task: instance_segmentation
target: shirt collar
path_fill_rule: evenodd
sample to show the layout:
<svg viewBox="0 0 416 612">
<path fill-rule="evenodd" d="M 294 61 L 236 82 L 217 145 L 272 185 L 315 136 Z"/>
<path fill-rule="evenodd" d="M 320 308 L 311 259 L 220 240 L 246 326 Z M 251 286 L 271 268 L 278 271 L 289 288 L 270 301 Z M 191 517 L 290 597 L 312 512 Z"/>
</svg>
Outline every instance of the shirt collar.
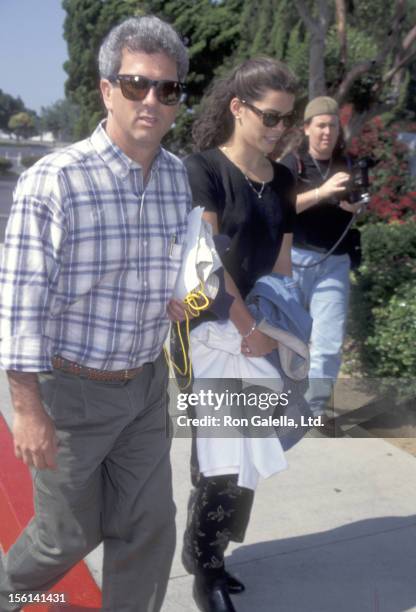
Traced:
<svg viewBox="0 0 416 612">
<path fill-rule="evenodd" d="M 108 135 L 105 129 L 105 124 L 106 120 L 104 119 L 99 124 L 91 136 L 91 143 L 97 153 L 114 174 L 121 178 L 125 178 L 133 168 L 141 170 L 141 166 L 125 154 L 120 147 L 113 142 Z M 160 146 L 152 163 L 152 171 L 158 168 L 162 155 L 163 148 Z"/>
</svg>

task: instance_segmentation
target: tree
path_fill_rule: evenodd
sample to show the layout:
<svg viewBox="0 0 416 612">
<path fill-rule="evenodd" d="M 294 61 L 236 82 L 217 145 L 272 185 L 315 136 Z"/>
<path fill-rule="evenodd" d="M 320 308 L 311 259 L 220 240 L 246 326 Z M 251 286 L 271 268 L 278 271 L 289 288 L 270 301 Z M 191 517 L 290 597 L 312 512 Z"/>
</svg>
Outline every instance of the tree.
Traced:
<svg viewBox="0 0 416 612">
<path fill-rule="evenodd" d="M 349 2 L 349 12 L 347 8 L 347 0 L 336 0 L 334 9 L 333 3 L 328 0 L 318 0 L 312 4 L 306 0 L 295 0 L 294 3 L 309 36 L 309 98 L 326 94 L 328 90 L 328 83 L 325 77 L 326 43 L 330 35 L 330 28 L 336 29 L 338 41 L 338 81 L 331 83 L 330 92 L 341 103 L 352 100 L 354 107 L 354 112 L 346 130 L 347 139 L 358 133 L 365 122 L 372 117 L 395 108 L 399 102 L 406 82 L 406 73 L 405 69 L 416 55 L 416 8 L 414 0 L 399 0 L 387 5 L 370 0 L 354 4 Z M 372 44 L 373 50 L 367 56 L 356 58 L 351 62 L 349 56 L 349 36 L 359 34 L 363 37 L 363 31 Z M 357 97 L 361 98 L 357 105 Z"/>
<path fill-rule="evenodd" d="M 79 114 L 74 127 L 74 134 L 76 138 L 81 138 L 89 134 L 104 115 L 104 109 L 102 105 L 98 86 L 99 82 L 97 60 L 98 50 L 103 39 L 111 28 L 126 17 L 140 13 L 139 4 L 136 0 L 63 0 L 62 5 L 67 14 L 64 24 L 64 37 L 67 42 L 69 59 L 64 66 L 68 76 L 65 88 L 68 99 L 79 107 Z"/>
<path fill-rule="evenodd" d="M 189 50 L 190 64 L 190 70 L 187 79 L 187 102 L 180 107 L 177 119 L 173 128 L 164 139 L 164 144 L 174 152 L 180 155 L 190 152 L 192 142 L 190 136 L 192 125 L 199 102 L 215 75 L 219 73 L 226 64 L 227 58 L 231 57 L 235 52 L 241 39 L 239 16 L 244 5 L 244 0 L 228 0 L 224 2 L 213 2 L 209 0 L 176 0 L 168 2 L 151 0 L 153 1 L 141 4 L 146 13 L 153 13 L 172 24 L 184 40 Z"/>
<path fill-rule="evenodd" d="M 8 126 L 11 116 L 22 111 L 26 110 L 23 102 L 20 97 L 16 98 L 4 92 L 0 88 L 0 130 L 9 131 L 9 127 Z"/>
<path fill-rule="evenodd" d="M 63 0 L 63 7 L 67 13 L 64 26 L 64 36 L 67 41 L 69 58 L 64 67 L 69 76 L 66 86 L 66 92 L 70 99 L 79 106 L 79 116 L 75 126 L 76 136 L 82 137 L 90 133 L 104 113 L 98 88 L 97 54 L 101 42 L 110 29 L 125 18 L 133 15 L 155 14 L 173 25 L 188 45 L 191 64 L 189 77 L 187 81 L 187 107 L 191 107 L 198 103 L 204 91 L 212 79 L 218 66 L 222 64 L 223 60 L 234 52 L 239 42 L 239 21 L 238 16 L 244 4 L 244 0 L 229 0 L 223 3 L 214 3 L 209 0 L 173 0 L 169 1 L 157 0 L 140 2 L 131 0 Z M 180 131 L 182 126 L 189 123 L 189 113 L 184 107 L 177 124 Z M 184 144 L 180 135 L 179 148 Z"/>
<path fill-rule="evenodd" d="M 78 106 L 66 98 L 65 100 L 60 100 L 47 107 L 42 107 L 41 111 L 40 126 L 43 131 L 51 131 L 56 139 L 60 141 L 71 141 L 76 139 L 75 134 L 75 126 L 79 113 Z"/>
<path fill-rule="evenodd" d="M 247 57 L 263 53 L 271 55 L 287 63 L 299 78 L 301 84 L 296 106 L 303 107 L 308 98 L 326 94 L 336 97 L 340 103 L 352 102 L 354 111 L 346 131 L 348 139 L 359 132 L 365 121 L 381 112 L 389 111 L 406 114 L 406 109 L 414 109 L 414 101 L 415 77 L 409 78 L 412 69 L 415 75 L 416 55 L 416 4 L 415 0 L 397 0 L 387 5 L 376 0 L 294 0 L 246 0 L 240 18 L 240 41 L 235 53 L 226 60 L 227 65 L 234 64 Z"/>
<path fill-rule="evenodd" d="M 292 0 L 260 0 L 256 2 L 245 2 L 240 21 L 240 28 L 241 32 L 240 41 L 235 58 L 233 58 L 233 63 L 237 60 L 264 54 L 283 60 L 286 56 L 287 49 L 290 32 L 295 28 L 299 21 L 298 15 L 293 9 Z"/>
<path fill-rule="evenodd" d="M 386 5 L 377 0 L 278 0 L 138 0 L 62 0 L 66 10 L 65 33 L 70 58 L 66 65 L 69 78 L 66 87 L 67 95 L 80 106 L 76 136 L 84 136 L 91 131 L 103 113 L 98 87 L 97 52 L 102 39 L 109 29 L 127 16 L 153 13 L 170 22 L 187 41 L 190 57 L 187 106 L 182 109 L 175 128 L 168 136 L 171 146 L 178 142 L 178 150 L 184 150 L 185 140 L 189 140 L 189 125 L 201 97 L 214 77 L 245 58 L 260 54 L 267 54 L 287 62 L 300 79 L 301 86 L 297 104 L 303 106 L 307 98 L 324 93 L 335 96 L 341 103 L 352 102 L 354 110 L 347 131 L 348 138 L 358 133 L 365 120 L 385 110 L 397 111 L 414 107 L 414 99 L 409 92 L 414 91 L 416 78 L 410 79 L 407 67 L 412 65 L 415 52 L 416 26 L 416 0 L 397 0 Z"/>
<path fill-rule="evenodd" d="M 22 137 L 27 138 L 35 132 L 35 121 L 33 115 L 23 111 L 18 113 L 11 116 L 8 123 L 8 127 L 11 132 L 15 133 L 18 137 Z"/>
<path fill-rule="evenodd" d="M 188 46 L 190 61 L 190 71 L 187 79 L 188 105 L 192 106 L 199 101 L 215 74 L 226 58 L 231 56 L 237 48 L 240 40 L 240 29 L 239 16 L 244 6 L 244 0 L 228 0 L 224 2 L 213 2 L 209 0 L 176 0 L 167 2 L 163 0 L 153 0 L 142 4 L 146 13 L 152 13 L 169 22 L 183 38 Z"/>
</svg>

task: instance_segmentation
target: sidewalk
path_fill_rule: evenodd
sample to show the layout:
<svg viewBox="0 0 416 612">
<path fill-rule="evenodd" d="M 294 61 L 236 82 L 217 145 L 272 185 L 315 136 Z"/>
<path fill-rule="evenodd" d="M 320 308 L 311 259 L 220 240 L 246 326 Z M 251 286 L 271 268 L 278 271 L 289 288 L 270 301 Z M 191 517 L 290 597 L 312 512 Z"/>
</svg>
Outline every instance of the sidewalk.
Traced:
<svg viewBox="0 0 416 612">
<path fill-rule="evenodd" d="M 305 439 L 288 453 L 289 470 L 261 483 L 257 493 L 252 518 L 244 544 L 234 546 L 229 550 L 228 565 L 246 584 L 247 592 L 232 599 L 239 612 L 389 612 L 416 611 L 416 515 L 416 458 L 380 439 L 329 439 L 318 437 Z M 180 562 L 181 539 L 186 518 L 185 513 L 189 488 L 189 439 L 174 439 L 172 451 L 175 499 L 177 506 L 178 545 L 163 612 L 196 612 L 191 596 L 192 579 L 185 572 Z M 10 423 L 10 405 L 4 373 L 0 374 L 0 406 L 5 419 Z M 101 552 L 100 547 L 86 561 L 99 584 L 100 578 Z"/>
<path fill-rule="evenodd" d="M 239 612 L 258 610 L 262 612 L 394 612 L 416 610 L 415 552 L 416 522 L 415 509 L 416 459 L 380 439 L 305 439 L 288 454 L 289 470 L 262 483 L 258 490 L 249 530 L 244 544 L 232 548 L 227 565 L 246 583 L 247 592 L 233 598 Z M 181 567 L 178 547 L 164 612 L 195 611 L 190 595 L 191 581 Z M 188 450 L 183 440 L 176 440 L 173 449 L 175 495 L 178 507 L 178 535 L 183 531 L 187 492 L 186 482 Z"/>
</svg>

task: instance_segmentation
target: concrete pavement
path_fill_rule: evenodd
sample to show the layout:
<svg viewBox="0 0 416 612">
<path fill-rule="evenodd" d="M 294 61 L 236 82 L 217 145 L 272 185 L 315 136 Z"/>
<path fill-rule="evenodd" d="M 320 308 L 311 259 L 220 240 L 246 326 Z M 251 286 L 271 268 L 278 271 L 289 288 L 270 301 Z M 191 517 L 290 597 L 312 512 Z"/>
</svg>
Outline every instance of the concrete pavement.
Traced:
<svg viewBox="0 0 416 612">
<path fill-rule="evenodd" d="M 246 582 L 247 592 L 233 599 L 239 612 L 258 610 L 262 612 L 394 612 L 416 610 L 416 562 L 415 553 L 416 529 L 415 505 L 416 459 L 384 441 L 377 439 L 338 439 L 306 438 L 288 454 L 289 470 L 261 483 L 258 490 L 251 521 L 245 543 L 231 548 L 227 566 Z M 173 569 L 164 612 L 195 611 L 190 594 L 191 580 L 181 568 L 178 549 Z M 183 532 L 187 494 L 186 480 L 188 453 L 186 441 L 175 440 L 173 450 L 175 495 L 178 506 L 178 532 Z"/>
<path fill-rule="evenodd" d="M 252 518 L 244 544 L 230 547 L 227 566 L 247 584 L 246 593 L 232 598 L 238 612 L 398 612 L 416 610 L 416 515 L 416 458 L 381 439 L 307 437 L 288 453 L 289 470 L 261 483 L 257 492 Z M 172 456 L 175 498 L 177 506 L 178 545 L 163 612 L 189 612 L 197 610 L 191 598 L 192 579 L 185 572 L 180 561 L 181 539 L 186 519 L 185 512 L 189 488 L 189 439 L 178 438 L 173 441 Z M 10 423 L 10 405 L 4 374 L 0 373 L 0 406 L 3 414 Z M 101 549 L 97 549 L 87 560 L 96 580 L 100 582 Z"/>
</svg>

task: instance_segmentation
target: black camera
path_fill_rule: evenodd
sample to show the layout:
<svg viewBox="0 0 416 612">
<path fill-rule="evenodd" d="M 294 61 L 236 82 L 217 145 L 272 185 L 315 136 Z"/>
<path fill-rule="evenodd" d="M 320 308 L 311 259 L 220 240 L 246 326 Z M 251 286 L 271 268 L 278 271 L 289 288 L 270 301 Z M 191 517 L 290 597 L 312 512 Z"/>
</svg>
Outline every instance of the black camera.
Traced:
<svg viewBox="0 0 416 612">
<path fill-rule="evenodd" d="M 376 165 L 376 161 L 370 157 L 365 157 L 354 160 L 349 170 L 351 176 L 346 185 L 346 192 L 343 194 L 341 199 L 346 200 L 352 204 L 360 203 L 365 205 L 369 203 L 370 199 L 369 186 L 370 188 L 369 175 L 369 169 Z"/>
</svg>

